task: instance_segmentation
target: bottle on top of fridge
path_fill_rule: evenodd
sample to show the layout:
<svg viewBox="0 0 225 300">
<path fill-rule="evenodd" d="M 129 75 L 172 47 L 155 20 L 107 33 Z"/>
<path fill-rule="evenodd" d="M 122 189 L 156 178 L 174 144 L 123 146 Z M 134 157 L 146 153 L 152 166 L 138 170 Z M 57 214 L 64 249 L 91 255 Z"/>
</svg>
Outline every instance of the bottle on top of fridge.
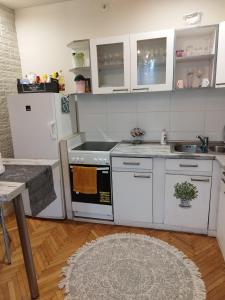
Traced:
<svg viewBox="0 0 225 300">
<path fill-rule="evenodd" d="M 59 87 L 59 91 L 65 91 L 65 83 L 64 76 L 62 74 L 62 70 L 60 70 L 58 80 Z"/>
<path fill-rule="evenodd" d="M 166 145 L 167 141 L 167 134 L 166 129 L 163 129 L 161 133 L 161 145 Z"/>
</svg>

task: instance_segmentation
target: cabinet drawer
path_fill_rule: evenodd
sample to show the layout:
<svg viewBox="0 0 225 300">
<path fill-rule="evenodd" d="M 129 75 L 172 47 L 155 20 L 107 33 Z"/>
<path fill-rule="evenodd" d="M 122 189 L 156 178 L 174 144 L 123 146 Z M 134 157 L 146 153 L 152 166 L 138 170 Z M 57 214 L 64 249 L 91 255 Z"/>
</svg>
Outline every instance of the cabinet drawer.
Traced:
<svg viewBox="0 0 225 300">
<path fill-rule="evenodd" d="M 166 170 L 180 171 L 184 171 L 205 172 L 212 172 L 212 160 L 205 160 L 187 159 L 166 159 Z"/>
<path fill-rule="evenodd" d="M 118 168 L 121 169 L 146 169 L 151 170 L 152 168 L 152 158 L 143 158 L 125 157 L 113 157 L 112 160 L 112 169 Z"/>
</svg>

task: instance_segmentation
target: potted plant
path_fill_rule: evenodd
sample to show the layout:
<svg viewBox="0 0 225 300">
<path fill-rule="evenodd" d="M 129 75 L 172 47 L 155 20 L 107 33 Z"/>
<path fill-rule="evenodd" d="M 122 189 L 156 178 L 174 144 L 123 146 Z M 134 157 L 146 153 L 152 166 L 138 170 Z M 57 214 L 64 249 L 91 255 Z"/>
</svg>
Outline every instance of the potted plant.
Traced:
<svg viewBox="0 0 225 300">
<path fill-rule="evenodd" d="M 132 143 L 135 144 L 140 144 L 142 141 L 142 136 L 144 136 L 145 132 L 143 129 L 139 128 L 133 128 L 130 132 L 130 133 L 133 138 L 133 139 Z"/>
<path fill-rule="evenodd" d="M 190 202 L 196 198 L 197 198 L 198 194 L 198 192 L 197 187 L 193 184 L 189 183 L 186 181 L 184 182 L 175 184 L 174 189 L 175 187 L 174 197 L 181 200 L 181 203 L 178 205 L 181 207 L 191 207 L 191 206 Z"/>
<path fill-rule="evenodd" d="M 75 67 L 84 67 L 84 57 L 85 57 L 83 52 L 77 52 L 72 54 L 74 59 L 75 65 Z"/>
</svg>

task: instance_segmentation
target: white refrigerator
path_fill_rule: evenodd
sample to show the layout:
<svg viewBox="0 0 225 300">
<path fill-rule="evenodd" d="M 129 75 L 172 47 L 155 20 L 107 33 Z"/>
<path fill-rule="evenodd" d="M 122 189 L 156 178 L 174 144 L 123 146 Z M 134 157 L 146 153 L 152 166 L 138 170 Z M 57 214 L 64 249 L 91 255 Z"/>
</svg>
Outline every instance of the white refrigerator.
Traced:
<svg viewBox="0 0 225 300">
<path fill-rule="evenodd" d="M 8 97 L 8 107 L 14 153 L 14 157 L 20 159 L 41 159 L 60 160 L 60 156 L 59 141 L 68 137 L 77 132 L 76 111 L 76 104 L 75 99 L 71 98 L 69 102 L 61 94 L 51 93 L 31 93 L 27 94 L 20 94 Z M 37 215 L 37 217 L 48 218 L 61 219 L 65 218 L 65 208 L 63 186 L 62 181 L 61 164 L 59 163 L 53 170 L 53 177 L 55 190 L 57 197 L 50 205 Z M 31 215 L 28 192 L 26 191 L 23 195 L 24 206 L 26 215 Z"/>
</svg>

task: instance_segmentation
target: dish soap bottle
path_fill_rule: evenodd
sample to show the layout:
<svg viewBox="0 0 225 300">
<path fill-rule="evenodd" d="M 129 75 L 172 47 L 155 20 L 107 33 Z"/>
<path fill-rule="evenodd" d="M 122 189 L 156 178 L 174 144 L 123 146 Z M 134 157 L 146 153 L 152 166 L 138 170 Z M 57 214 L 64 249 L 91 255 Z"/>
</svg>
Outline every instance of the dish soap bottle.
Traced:
<svg viewBox="0 0 225 300">
<path fill-rule="evenodd" d="M 161 145 L 166 145 L 167 141 L 167 136 L 166 129 L 163 129 L 161 133 Z"/>
<path fill-rule="evenodd" d="M 60 69 L 58 81 L 59 87 L 59 91 L 65 91 L 65 82 L 64 78 L 62 74 L 62 72 Z"/>
</svg>

